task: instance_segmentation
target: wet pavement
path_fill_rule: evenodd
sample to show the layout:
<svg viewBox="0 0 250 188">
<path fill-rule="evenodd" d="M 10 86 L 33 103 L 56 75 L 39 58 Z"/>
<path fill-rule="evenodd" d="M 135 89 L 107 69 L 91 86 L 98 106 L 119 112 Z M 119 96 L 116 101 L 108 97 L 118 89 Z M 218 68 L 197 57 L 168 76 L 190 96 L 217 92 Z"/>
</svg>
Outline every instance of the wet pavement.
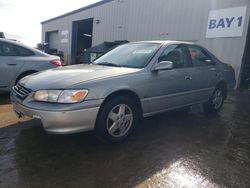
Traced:
<svg viewBox="0 0 250 188">
<path fill-rule="evenodd" d="M 195 106 L 187 113 L 180 111 L 166 113 L 145 119 L 130 138 L 124 143 L 112 145 L 103 144 L 96 140 L 92 132 L 63 136 L 57 136 L 47 135 L 43 130 L 39 121 L 33 120 L 28 120 L 18 123 L 11 111 L 11 106 L 6 96 L 0 95 L 0 141 L 0 188 L 12 187 L 25 188 L 38 188 L 51 187 L 55 188 L 82 187 L 86 188 L 105 187 L 109 188 L 116 187 L 136 187 L 140 188 L 149 187 L 207 187 L 229 187 L 238 188 L 250 187 L 250 94 L 240 93 L 229 97 L 219 115 L 213 116 L 204 114 L 200 106 Z"/>
</svg>

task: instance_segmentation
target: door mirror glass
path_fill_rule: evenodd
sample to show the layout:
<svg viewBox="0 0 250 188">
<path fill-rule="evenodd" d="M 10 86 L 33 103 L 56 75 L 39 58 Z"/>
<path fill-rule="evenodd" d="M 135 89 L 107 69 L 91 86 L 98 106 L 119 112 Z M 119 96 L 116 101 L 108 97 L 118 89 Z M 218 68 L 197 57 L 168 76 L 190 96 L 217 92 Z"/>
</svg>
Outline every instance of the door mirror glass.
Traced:
<svg viewBox="0 0 250 188">
<path fill-rule="evenodd" d="M 155 65 L 152 70 L 153 71 L 168 70 L 173 69 L 173 62 L 169 61 L 161 61 Z"/>
</svg>

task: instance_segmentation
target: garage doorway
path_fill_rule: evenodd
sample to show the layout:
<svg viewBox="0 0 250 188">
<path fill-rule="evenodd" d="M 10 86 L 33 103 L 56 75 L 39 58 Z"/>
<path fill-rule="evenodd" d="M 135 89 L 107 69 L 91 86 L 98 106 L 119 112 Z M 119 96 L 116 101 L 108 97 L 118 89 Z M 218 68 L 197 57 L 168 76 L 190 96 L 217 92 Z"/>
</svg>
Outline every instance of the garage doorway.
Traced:
<svg viewBox="0 0 250 188">
<path fill-rule="evenodd" d="M 240 88 L 242 90 L 250 89 L 250 19 L 249 21 L 248 30 L 246 42 L 245 49 L 243 57 L 243 62 L 242 60 L 243 65 L 241 73 Z"/>
<path fill-rule="evenodd" d="M 49 44 L 48 45 L 46 51 L 47 53 L 56 55 L 58 51 L 59 43 L 59 36 L 58 31 L 49 31 L 51 32 L 46 32 L 45 35 L 45 42 Z"/>
<path fill-rule="evenodd" d="M 73 22 L 72 31 L 72 37 L 71 60 L 71 64 L 79 64 L 83 63 L 83 55 L 85 50 L 89 48 L 91 48 L 92 44 L 93 25 L 93 18 L 89 18 L 91 19 L 87 19 Z"/>
</svg>

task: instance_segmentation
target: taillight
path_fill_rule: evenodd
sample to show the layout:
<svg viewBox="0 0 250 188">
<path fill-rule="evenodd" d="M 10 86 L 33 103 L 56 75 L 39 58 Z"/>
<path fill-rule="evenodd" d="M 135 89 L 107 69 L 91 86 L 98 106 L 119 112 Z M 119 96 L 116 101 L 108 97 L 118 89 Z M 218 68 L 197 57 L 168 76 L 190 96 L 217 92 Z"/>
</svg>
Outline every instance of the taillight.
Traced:
<svg viewBox="0 0 250 188">
<path fill-rule="evenodd" d="M 54 60 L 52 61 L 50 62 L 58 67 L 61 67 L 62 65 L 60 60 Z"/>
</svg>

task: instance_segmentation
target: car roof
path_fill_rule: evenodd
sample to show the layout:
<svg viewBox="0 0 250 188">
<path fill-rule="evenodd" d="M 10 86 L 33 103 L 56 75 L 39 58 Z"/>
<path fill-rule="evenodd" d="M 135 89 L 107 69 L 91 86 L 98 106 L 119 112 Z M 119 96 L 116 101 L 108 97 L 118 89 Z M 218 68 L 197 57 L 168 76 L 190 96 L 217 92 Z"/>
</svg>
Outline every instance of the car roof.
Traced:
<svg viewBox="0 0 250 188">
<path fill-rule="evenodd" d="M 9 39 L 0 38 L 0 42 L 5 42 L 10 43 L 17 46 L 23 47 L 32 51 L 36 53 L 37 54 L 44 56 L 49 56 L 49 55 L 41 51 L 26 45 L 13 40 Z"/>
<path fill-rule="evenodd" d="M 23 44 L 11 39 L 0 38 L 0 41 L 5 42 L 11 43 L 15 45 L 22 46 L 33 50 L 33 48 L 29 46 Z"/>
<path fill-rule="evenodd" d="M 194 43 L 186 41 L 182 41 L 168 40 L 153 40 L 151 41 L 144 41 L 130 42 L 133 43 L 149 43 L 160 44 L 164 45 L 171 44 L 194 44 Z"/>
</svg>

